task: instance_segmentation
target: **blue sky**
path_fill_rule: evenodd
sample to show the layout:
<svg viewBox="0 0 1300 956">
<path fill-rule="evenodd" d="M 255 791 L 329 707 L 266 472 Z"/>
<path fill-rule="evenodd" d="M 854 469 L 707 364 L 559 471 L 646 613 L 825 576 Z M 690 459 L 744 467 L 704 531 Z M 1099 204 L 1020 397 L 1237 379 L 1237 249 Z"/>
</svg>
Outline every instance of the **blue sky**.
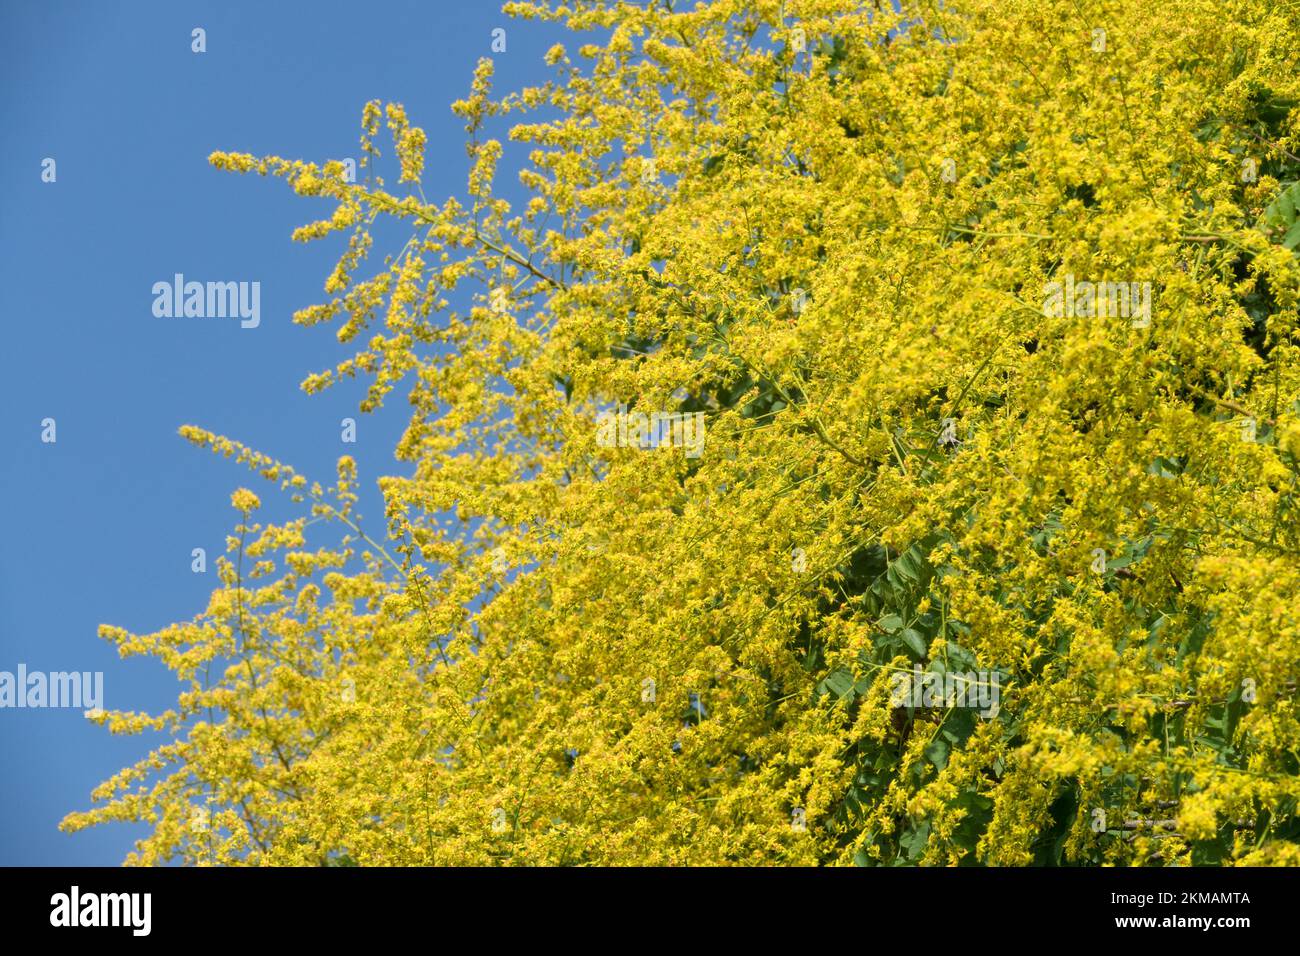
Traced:
<svg viewBox="0 0 1300 956">
<path fill-rule="evenodd" d="M 368 99 L 398 100 L 429 137 L 424 193 L 433 201 L 464 192 L 466 164 L 461 123 L 447 107 L 466 93 L 476 59 L 493 55 L 500 92 L 544 77 L 543 53 L 560 37 L 556 28 L 505 18 L 497 0 L 416 0 L 72 3 L 6 2 L 0 10 L 0 185 L 0 309 L 6 328 L 0 384 L 0 494 L 5 532 L 0 550 L 0 671 L 103 671 L 106 708 L 156 711 L 173 706 L 179 684 L 152 659 L 123 660 L 95 632 L 105 622 L 142 634 L 197 614 L 216 582 L 212 564 L 235 520 L 228 494 L 244 484 L 270 499 L 270 487 L 236 464 L 195 449 L 175 433 L 193 423 L 244 442 L 326 482 L 340 453 L 354 454 L 365 482 L 395 469 L 391 451 L 406 421 L 402 396 L 375 416 L 356 415 L 362 383 L 308 398 L 297 387 L 306 374 L 334 365 L 345 353 L 327 326 L 307 330 L 289 322 L 293 310 L 323 300 L 322 284 L 339 253 L 337 240 L 305 245 L 290 242 L 291 228 L 329 212 L 329 206 L 297 197 L 280 181 L 218 173 L 205 160 L 215 148 L 314 160 L 356 156 L 361 108 Z M 143 831 L 121 823 L 66 836 L 56 829 L 65 812 L 89 807 L 91 788 L 163 741 L 160 736 L 112 737 L 73 709 L 0 709 L 0 864 L 117 865 Z M 237 319 L 155 318 L 151 287 L 177 273 L 196 280 L 261 282 L 261 324 L 244 330 Z M 340 444 L 340 419 L 358 417 L 357 444 Z M 191 551 L 207 549 L 209 573 L 191 572 Z M 492 29 L 506 28 L 506 53 L 491 53 Z M 191 52 L 191 30 L 206 29 L 207 52 Z M 57 442 L 40 441 L 45 418 L 57 421 Z M 42 160 L 56 160 L 57 181 L 41 182 Z"/>
</svg>

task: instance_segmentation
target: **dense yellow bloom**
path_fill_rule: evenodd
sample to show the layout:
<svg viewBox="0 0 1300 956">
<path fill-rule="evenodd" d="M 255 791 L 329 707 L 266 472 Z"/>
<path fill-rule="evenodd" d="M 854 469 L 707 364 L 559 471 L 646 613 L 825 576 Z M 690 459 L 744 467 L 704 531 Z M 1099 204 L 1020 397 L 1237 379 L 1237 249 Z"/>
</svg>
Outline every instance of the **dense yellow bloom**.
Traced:
<svg viewBox="0 0 1300 956">
<path fill-rule="evenodd" d="M 335 165 L 214 152 L 216 168 L 283 177 L 297 193 L 338 204 L 294 238 L 348 237 L 322 302 L 296 314 L 301 325 L 333 324 L 347 355 L 302 383 L 309 393 L 361 376 L 370 413 L 401 387 L 412 411 L 394 474 L 381 476 L 383 524 L 356 516 L 357 463 L 345 457 L 329 489 L 234 441 L 188 426 L 186 439 L 248 465 L 306 510 L 286 525 L 239 524 L 208 607 L 195 619 L 143 637 L 104 627 L 123 654 L 154 654 L 183 680 L 176 709 L 163 715 L 107 714 L 113 732 L 165 729 L 172 739 L 94 792 L 99 806 L 64 821 L 69 829 L 118 818 L 151 824 L 131 862 L 454 864 L 1298 863 L 1300 504 L 1299 194 L 1300 89 L 1294 5 L 1240 0 L 975 0 L 869 5 L 856 0 L 715 0 L 685 8 L 575 0 L 508 5 L 518 16 L 564 20 L 582 41 L 546 54 L 552 81 L 494 100 L 490 60 L 455 107 L 470 140 L 466 197 L 430 203 L 420 188 L 425 137 L 397 104 L 368 103 L 362 118 L 366 181 L 349 184 Z M 527 150 L 520 211 L 493 186 L 508 153 L 498 135 Z M 367 274 L 375 219 L 397 219 L 411 240 Z M 386 121 L 396 185 L 378 177 Z M 338 529 L 330 546 L 307 545 L 307 524 Z M 242 488 L 231 499 L 247 523 L 259 500 Z"/>
<path fill-rule="evenodd" d="M 260 507 L 260 501 L 256 494 L 246 488 L 241 488 L 232 493 L 231 500 L 232 506 L 237 510 L 244 512 L 250 512 Z"/>
</svg>

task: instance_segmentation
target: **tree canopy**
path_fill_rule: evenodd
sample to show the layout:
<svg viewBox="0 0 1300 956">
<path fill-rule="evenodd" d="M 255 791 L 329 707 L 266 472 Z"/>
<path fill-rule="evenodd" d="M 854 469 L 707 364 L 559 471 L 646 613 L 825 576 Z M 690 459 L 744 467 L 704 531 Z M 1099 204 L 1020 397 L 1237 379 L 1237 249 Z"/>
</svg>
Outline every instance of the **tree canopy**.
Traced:
<svg viewBox="0 0 1300 956">
<path fill-rule="evenodd" d="M 303 326 L 332 325 L 348 355 L 302 384 L 309 393 L 361 378 L 367 414 L 404 395 L 411 415 L 390 475 L 362 476 L 349 456 L 324 486 L 265 453 L 190 425 L 187 440 L 248 465 L 302 512 L 284 524 L 258 521 L 259 495 L 242 488 L 219 587 L 198 617 L 143 636 L 105 625 L 123 655 L 154 655 L 182 681 L 176 708 L 158 715 L 111 711 L 97 718 L 115 733 L 162 731 L 168 742 L 94 791 L 95 807 L 65 819 L 67 830 L 118 819 L 151 825 L 128 862 L 299 864 L 1300 864 L 1300 752 L 1298 591 L 1300 124 L 1296 7 L 1271 0 L 902 0 L 715 0 L 698 3 L 510 2 L 512 15 L 567 24 L 575 40 L 548 53 L 544 83 L 498 96 L 487 59 L 454 109 L 465 123 L 470 172 L 462 197 L 431 201 L 421 188 L 426 137 L 396 102 L 366 105 L 356 182 L 340 163 L 214 152 L 217 170 L 277 177 L 331 211 L 293 236 L 345 244 L 323 301 L 294 315 Z M 977 709 L 947 696 L 897 698 L 898 678 L 951 688 L 973 674 L 997 685 L 996 706 Z M 379 482 L 383 521 L 357 518 L 359 481 Z M 400 248 L 375 249 L 377 232 L 409 236 Z"/>
</svg>

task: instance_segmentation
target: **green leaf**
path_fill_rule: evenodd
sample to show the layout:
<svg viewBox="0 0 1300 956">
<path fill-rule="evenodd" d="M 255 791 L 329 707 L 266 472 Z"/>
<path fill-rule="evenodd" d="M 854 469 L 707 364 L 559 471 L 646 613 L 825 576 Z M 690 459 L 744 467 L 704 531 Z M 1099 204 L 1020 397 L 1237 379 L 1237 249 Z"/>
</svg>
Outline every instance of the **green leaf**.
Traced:
<svg viewBox="0 0 1300 956">
<path fill-rule="evenodd" d="M 1257 228 L 1271 236 L 1283 234 L 1281 241 L 1284 246 L 1293 251 L 1300 245 L 1300 223 L 1297 223 L 1297 210 L 1300 206 L 1300 181 L 1284 189 L 1269 205 L 1264 211 L 1257 222 Z"/>
<path fill-rule="evenodd" d="M 941 738 L 937 738 L 926 746 L 924 752 L 925 756 L 937 769 L 942 770 L 946 764 L 950 747 L 947 741 Z"/>
<path fill-rule="evenodd" d="M 1292 224 L 1282 241 L 1282 245 L 1293 252 L 1300 243 L 1300 220 Z"/>
<path fill-rule="evenodd" d="M 957 643 L 950 641 L 945 641 L 946 657 L 954 670 L 969 671 L 978 669 L 977 661 L 974 654 Z"/>
<path fill-rule="evenodd" d="M 852 698 L 856 691 L 854 681 L 851 674 L 847 670 L 837 669 L 827 676 L 818 686 L 818 696 L 824 695 L 828 691 L 841 700 Z"/>
<path fill-rule="evenodd" d="M 905 851 L 907 859 L 913 861 L 919 859 L 924 852 L 930 836 L 930 822 L 922 822 L 917 829 L 902 836 L 899 840 L 899 845 Z"/>
<path fill-rule="evenodd" d="M 919 658 L 925 658 L 927 647 L 925 639 L 920 633 L 911 628 L 906 628 L 901 632 L 900 636 L 905 645 Z"/>
</svg>

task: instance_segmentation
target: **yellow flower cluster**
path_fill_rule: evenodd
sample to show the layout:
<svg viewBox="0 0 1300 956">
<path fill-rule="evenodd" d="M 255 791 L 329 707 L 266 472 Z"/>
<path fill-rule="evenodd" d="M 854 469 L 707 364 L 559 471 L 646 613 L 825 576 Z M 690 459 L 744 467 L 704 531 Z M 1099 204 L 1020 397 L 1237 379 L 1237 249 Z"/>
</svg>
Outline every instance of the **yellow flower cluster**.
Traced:
<svg viewBox="0 0 1300 956">
<path fill-rule="evenodd" d="M 261 503 L 257 495 L 248 489 L 240 488 L 233 493 L 231 499 L 232 507 L 242 512 L 248 513 L 259 508 Z"/>
</svg>

